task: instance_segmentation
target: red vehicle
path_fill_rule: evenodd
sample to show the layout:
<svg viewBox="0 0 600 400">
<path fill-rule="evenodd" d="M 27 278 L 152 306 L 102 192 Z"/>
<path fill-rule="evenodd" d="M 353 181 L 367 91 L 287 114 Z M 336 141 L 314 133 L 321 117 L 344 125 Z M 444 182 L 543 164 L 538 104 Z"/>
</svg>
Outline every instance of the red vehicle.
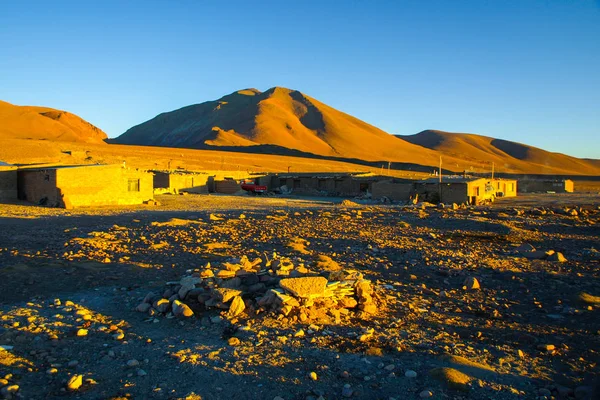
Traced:
<svg viewBox="0 0 600 400">
<path fill-rule="evenodd" d="M 261 194 L 263 194 L 267 192 L 267 186 L 261 185 L 256 184 L 255 181 L 251 180 L 242 180 L 241 183 L 241 189 L 242 189 L 254 195 Z"/>
</svg>

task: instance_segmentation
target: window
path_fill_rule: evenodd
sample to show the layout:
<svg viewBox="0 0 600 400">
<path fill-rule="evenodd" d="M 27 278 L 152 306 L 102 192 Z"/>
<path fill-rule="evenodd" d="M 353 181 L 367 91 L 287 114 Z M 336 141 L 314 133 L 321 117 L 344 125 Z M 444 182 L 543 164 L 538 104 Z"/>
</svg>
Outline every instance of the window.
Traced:
<svg viewBox="0 0 600 400">
<path fill-rule="evenodd" d="M 474 187 L 474 194 L 475 196 L 479 196 L 480 194 L 480 189 L 477 185 L 477 187 Z"/>
<path fill-rule="evenodd" d="M 138 179 L 128 179 L 128 192 L 139 192 L 140 190 L 140 180 Z"/>
</svg>

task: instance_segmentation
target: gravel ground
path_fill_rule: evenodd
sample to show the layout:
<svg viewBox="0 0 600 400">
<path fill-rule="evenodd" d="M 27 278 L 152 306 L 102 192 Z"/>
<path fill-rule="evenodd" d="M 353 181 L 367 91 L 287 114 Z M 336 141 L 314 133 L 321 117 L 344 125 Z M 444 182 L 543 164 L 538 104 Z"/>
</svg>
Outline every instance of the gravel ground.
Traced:
<svg viewBox="0 0 600 400">
<path fill-rule="evenodd" d="M 161 206 L 64 210 L 14 204 L 0 207 L 0 346 L 0 391 L 4 397 L 35 399 L 48 398 L 223 399 L 383 399 L 430 398 L 434 399 L 593 398 L 593 386 L 599 378 L 600 320 L 600 256 L 600 201 L 597 195 L 574 197 L 556 195 L 503 199 L 492 207 L 460 209 L 341 203 L 341 199 L 294 199 L 201 195 L 159 197 Z M 152 318 L 135 310 L 148 292 L 162 292 L 167 281 L 179 280 L 188 270 L 221 263 L 232 257 L 269 258 L 274 252 L 315 269 L 324 254 L 346 269 L 358 270 L 375 284 L 379 309 L 372 315 L 355 314 L 339 323 L 315 320 L 307 324 L 269 311 L 247 314 L 233 320 L 213 309 L 207 309 L 190 318 Z M 553 261 L 557 256 L 543 253 L 550 250 L 563 254 L 566 261 Z M 542 252 L 533 255 L 527 244 Z M 481 287 L 469 289 L 475 280 Z"/>
</svg>

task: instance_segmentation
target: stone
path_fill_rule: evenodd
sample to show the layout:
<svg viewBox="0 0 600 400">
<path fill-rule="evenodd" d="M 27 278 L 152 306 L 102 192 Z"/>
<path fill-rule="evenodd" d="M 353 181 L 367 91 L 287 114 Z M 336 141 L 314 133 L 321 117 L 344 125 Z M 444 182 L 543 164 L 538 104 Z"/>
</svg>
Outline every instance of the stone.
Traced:
<svg viewBox="0 0 600 400">
<path fill-rule="evenodd" d="M 241 342 L 239 338 L 235 337 L 230 337 L 228 340 L 228 344 L 231 346 L 239 346 Z"/>
<path fill-rule="evenodd" d="M 234 317 L 244 312 L 245 308 L 245 304 L 241 296 L 235 296 L 227 313 L 229 317 Z"/>
<path fill-rule="evenodd" d="M 358 304 L 357 300 L 352 297 L 346 296 L 338 300 L 338 304 L 340 307 L 347 308 L 355 308 Z"/>
<path fill-rule="evenodd" d="M 161 313 L 165 313 L 169 311 L 171 305 L 168 299 L 163 298 L 156 300 L 153 305 L 153 308 L 157 310 L 157 311 Z"/>
<path fill-rule="evenodd" d="M 128 360 L 126 364 L 127 364 L 127 366 L 131 368 L 139 366 L 139 361 L 135 359 L 130 359 L 132 360 Z"/>
<path fill-rule="evenodd" d="M 544 351 L 551 351 L 555 350 L 555 345 L 551 344 L 541 344 L 537 346 L 538 349 Z"/>
<path fill-rule="evenodd" d="M 446 384 L 449 388 L 458 390 L 467 391 L 469 388 L 469 383 L 471 382 L 472 378 L 468 375 L 456 369 L 452 368 L 442 367 L 444 368 L 436 368 L 430 371 L 430 376 L 439 381 Z"/>
<path fill-rule="evenodd" d="M 558 252 L 556 252 L 552 254 L 547 258 L 548 261 L 559 262 L 566 262 L 567 260 L 562 253 Z"/>
<path fill-rule="evenodd" d="M 212 294 L 215 299 L 216 300 L 220 302 L 226 303 L 233 299 L 234 297 L 239 296 L 243 293 L 242 292 L 241 290 L 226 288 L 217 288 L 215 289 L 214 289 Z"/>
<path fill-rule="evenodd" d="M 12 385 L 8 385 L 2 388 L 0 392 L 5 396 L 7 397 L 11 395 L 12 394 L 17 393 L 19 390 L 19 385 L 14 384 Z"/>
<path fill-rule="evenodd" d="M 476 290 L 480 289 L 480 284 L 476 277 L 467 277 L 464 282 L 463 285 L 467 290 Z"/>
<path fill-rule="evenodd" d="M 407 370 L 404 375 L 408 378 L 415 378 L 417 377 L 417 373 L 415 371 L 411 370 Z"/>
<path fill-rule="evenodd" d="M 204 269 L 200 274 L 201 277 L 204 278 L 213 278 L 214 276 L 214 272 L 210 269 L 206 268 L 208 269 Z"/>
<path fill-rule="evenodd" d="M 137 372 L 137 375 L 141 377 L 144 376 L 148 375 L 147 374 L 147 372 L 145 370 L 141 369 L 140 368 Z"/>
<path fill-rule="evenodd" d="M 77 330 L 76 335 L 80 337 L 85 336 L 89 335 L 88 334 L 88 330 L 82 328 Z"/>
<path fill-rule="evenodd" d="M 142 303 L 141 303 L 136 307 L 136 311 L 144 313 L 148 312 L 148 311 L 152 306 L 151 304 L 144 302 Z"/>
<path fill-rule="evenodd" d="M 326 286 L 328 282 L 326 278 L 319 276 L 314 277 L 308 277 L 288 278 L 280 280 L 280 287 L 292 294 L 298 297 L 311 299 L 323 296 Z"/>
<path fill-rule="evenodd" d="M 177 317 L 190 317 L 194 315 L 193 311 L 190 308 L 190 307 L 178 300 L 174 300 L 176 301 L 173 301 L 173 314 Z"/>
<path fill-rule="evenodd" d="M 76 391 L 77 390 L 82 386 L 83 382 L 83 376 L 81 375 L 74 375 L 68 380 L 67 384 L 67 388 L 72 391 Z"/>
<path fill-rule="evenodd" d="M 352 397 L 353 393 L 353 391 L 350 384 L 346 384 L 343 386 L 342 393 L 342 397 L 348 398 Z"/>
<path fill-rule="evenodd" d="M 314 381 L 317 381 L 318 380 L 318 376 L 317 376 L 316 372 L 312 371 L 309 374 L 309 378 Z"/>
<path fill-rule="evenodd" d="M 429 398 L 433 396 L 433 392 L 429 390 L 424 390 L 420 392 L 419 397 L 422 398 Z"/>
</svg>

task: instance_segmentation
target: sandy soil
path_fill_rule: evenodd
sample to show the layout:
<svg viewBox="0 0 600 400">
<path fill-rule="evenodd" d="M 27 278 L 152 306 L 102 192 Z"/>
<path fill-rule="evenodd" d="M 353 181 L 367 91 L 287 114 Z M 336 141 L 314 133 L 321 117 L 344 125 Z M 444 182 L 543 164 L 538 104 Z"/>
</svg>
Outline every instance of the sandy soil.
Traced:
<svg viewBox="0 0 600 400">
<path fill-rule="evenodd" d="M 187 196 L 161 196 L 159 207 L 101 208 L 69 211 L 17 204 L 0 206 L 0 346 L 0 389 L 6 397 L 103 399 L 112 398 L 158 399 L 197 398 L 275 399 L 407 399 L 425 396 L 435 399 L 592 398 L 592 387 L 599 378 L 600 320 L 598 298 L 600 294 L 600 201 L 598 196 L 544 196 L 505 199 L 488 208 L 451 209 L 340 204 L 336 201 L 191 195 Z M 163 292 L 166 282 L 180 279 L 188 269 L 200 268 L 208 262 L 215 266 L 232 257 L 266 257 L 274 252 L 291 257 L 292 261 L 314 267 L 320 256 L 327 255 L 343 267 L 358 270 L 375 284 L 379 308 L 373 315 L 352 314 L 340 324 L 315 320 L 307 324 L 267 311 L 230 320 L 214 309 L 206 309 L 189 318 L 150 317 L 135 310 L 148 292 Z M 544 251 L 553 250 L 564 254 L 566 262 L 525 258 L 524 242 Z M 468 290 L 463 287 L 471 277 L 478 280 L 481 289 Z M 69 391 L 68 381 L 81 377 L 81 386 Z M 304 239 L 304 251 L 289 244 Z"/>
</svg>

